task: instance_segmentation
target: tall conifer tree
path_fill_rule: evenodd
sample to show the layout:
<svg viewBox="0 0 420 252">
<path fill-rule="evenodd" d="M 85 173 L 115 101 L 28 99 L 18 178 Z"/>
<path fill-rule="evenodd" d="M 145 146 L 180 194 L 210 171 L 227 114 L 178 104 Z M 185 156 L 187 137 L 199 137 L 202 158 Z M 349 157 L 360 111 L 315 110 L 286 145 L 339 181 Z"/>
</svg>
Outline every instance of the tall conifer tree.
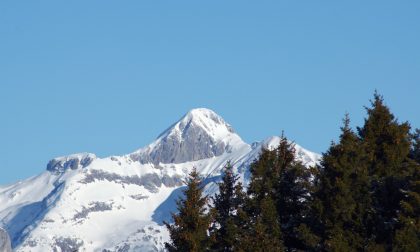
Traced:
<svg viewBox="0 0 420 252">
<path fill-rule="evenodd" d="M 265 149 L 263 149 L 258 159 L 252 163 L 250 168 L 251 176 L 251 180 L 247 192 L 248 196 L 246 206 L 249 219 L 246 241 L 247 243 L 248 251 L 269 251 L 271 252 L 284 250 L 282 236 L 276 203 L 275 194 L 275 187 L 277 184 L 279 177 L 279 173 L 277 163 L 278 161 L 276 151 Z"/>
<path fill-rule="evenodd" d="M 197 252 L 206 251 L 208 247 L 208 242 L 209 240 L 207 234 L 208 228 L 210 224 L 210 216 L 206 212 L 207 196 L 202 197 L 203 188 L 201 184 L 201 179 L 195 168 L 194 168 L 186 182 L 187 187 L 184 191 L 184 195 L 177 202 L 178 214 L 172 214 L 174 222 L 173 224 L 165 223 L 165 224 L 169 231 L 171 240 L 169 243 L 164 243 L 168 251 L 179 251 L 186 252 L 184 251 Z"/>
<path fill-rule="evenodd" d="M 224 168 L 224 172 L 222 181 L 219 185 L 219 192 L 213 199 L 213 206 L 212 210 L 213 214 L 214 222 L 210 231 L 213 242 L 212 250 L 225 252 L 232 251 L 240 251 L 242 246 L 242 237 L 244 226 L 243 227 L 244 219 L 244 211 L 243 209 L 245 201 L 245 195 L 241 184 L 238 180 L 238 176 L 233 173 L 233 167 L 229 161 Z"/>
<path fill-rule="evenodd" d="M 373 196 L 373 204 L 375 220 L 373 227 L 373 234 L 377 244 L 373 249 L 386 250 L 391 250 L 393 237 L 397 224 L 398 214 L 401 208 L 400 202 L 404 199 L 404 191 L 408 190 L 409 182 L 409 177 L 413 175 L 413 166 L 409 165 L 408 158 L 410 151 L 410 138 L 409 133 L 410 127 L 408 123 L 399 123 L 389 109 L 384 103 L 383 98 L 375 92 L 374 99 L 371 103 L 371 108 L 366 108 L 368 114 L 363 127 L 358 129 L 359 135 L 363 143 L 363 149 L 367 155 L 369 172 L 372 180 L 371 189 Z"/>
<path fill-rule="evenodd" d="M 277 211 L 279 216 L 281 229 L 283 234 L 284 247 L 289 251 L 303 250 L 307 251 L 313 248 L 317 240 L 315 236 L 310 231 L 309 226 L 311 222 L 310 215 L 310 206 L 313 187 L 311 181 L 311 170 L 304 166 L 302 162 L 296 160 L 295 144 L 291 143 L 283 136 L 279 145 L 275 151 L 277 155 L 276 169 L 279 174 L 279 178 L 275 187 L 275 198 L 277 205 Z"/>
<path fill-rule="evenodd" d="M 369 194 L 370 182 L 366 163 L 366 159 L 359 140 L 357 136 L 351 129 L 349 125 L 350 121 L 348 115 L 346 115 L 338 144 L 333 143 L 327 152 L 323 154 L 320 170 L 318 190 L 315 195 L 320 205 L 319 213 L 322 229 L 321 228 L 322 246 L 325 251 L 361 251 L 365 249 L 368 243 L 369 231 L 367 227 L 371 216 L 371 199 Z"/>
<path fill-rule="evenodd" d="M 257 249 L 268 245 L 269 251 L 278 251 L 285 250 L 289 251 L 304 250 L 309 250 L 315 247 L 317 239 L 311 231 L 309 218 L 310 214 L 311 193 L 312 187 L 310 170 L 305 167 L 301 162 L 296 161 L 294 144 L 289 142 L 286 138 L 282 136 L 279 146 L 273 150 L 263 149 L 258 160 L 251 165 L 251 181 L 248 190 L 248 213 L 252 222 L 250 239 L 253 240 L 251 246 L 255 245 Z"/>
</svg>

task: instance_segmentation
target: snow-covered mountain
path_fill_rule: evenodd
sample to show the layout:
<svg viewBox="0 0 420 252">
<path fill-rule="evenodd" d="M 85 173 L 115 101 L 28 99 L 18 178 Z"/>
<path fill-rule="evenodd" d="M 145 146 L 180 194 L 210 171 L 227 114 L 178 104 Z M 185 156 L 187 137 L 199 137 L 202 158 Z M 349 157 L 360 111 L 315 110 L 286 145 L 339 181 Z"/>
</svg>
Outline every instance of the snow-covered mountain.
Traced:
<svg viewBox="0 0 420 252">
<path fill-rule="evenodd" d="M 206 193 L 211 194 L 217 190 L 216 183 L 220 177 L 221 170 L 228 160 L 234 164 L 234 168 L 245 184 L 249 178 L 249 166 L 258 156 L 262 148 L 272 148 L 278 145 L 280 138 L 275 136 L 251 145 L 244 142 L 228 123 L 210 109 L 193 109 L 160 135 L 153 143 L 128 155 L 99 158 L 93 154 L 85 153 L 56 158 L 49 162 L 45 172 L 37 176 L 0 188 L 0 226 L 8 231 L 15 251 L 162 251 L 169 237 L 163 221 L 170 221 L 170 212 L 175 211 L 175 201 L 182 192 L 183 181 L 194 166 L 205 177 Z M 297 157 L 309 166 L 318 162 L 320 156 L 296 145 Z"/>
</svg>

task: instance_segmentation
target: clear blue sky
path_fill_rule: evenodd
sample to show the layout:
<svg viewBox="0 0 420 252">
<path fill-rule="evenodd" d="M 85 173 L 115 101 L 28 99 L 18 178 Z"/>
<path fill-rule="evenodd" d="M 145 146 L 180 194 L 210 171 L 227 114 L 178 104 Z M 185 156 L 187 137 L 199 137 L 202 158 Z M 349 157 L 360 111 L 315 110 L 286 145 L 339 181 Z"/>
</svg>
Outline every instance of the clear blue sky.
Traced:
<svg viewBox="0 0 420 252">
<path fill-rule="evenodd" d="M 420 1 L 314 1 L 100 1 L 0 1 L 0 184 L 10 183 L 42 172 L 50 159 L 57 156 L 80 152 L 92 152 L 101 157 L 128 153 L 149 143 L 163 130 L 189 110 L 196 107 L 208 107 L 223 116 L 248 143 L 278 134 L 284 129 L 287 136 L 306 148 L 318 152 L 324 152 L 332 140 L 337 138 L 342 117 L 346 111 L 350 113 L 354 125 L 360 125 L 365 115 L 363 106 L 368 105 L 375 88 L 384 95 L 386 102 L 401 121 L 409 120 L 414 127 L 420 127 Z"/>
</svg>

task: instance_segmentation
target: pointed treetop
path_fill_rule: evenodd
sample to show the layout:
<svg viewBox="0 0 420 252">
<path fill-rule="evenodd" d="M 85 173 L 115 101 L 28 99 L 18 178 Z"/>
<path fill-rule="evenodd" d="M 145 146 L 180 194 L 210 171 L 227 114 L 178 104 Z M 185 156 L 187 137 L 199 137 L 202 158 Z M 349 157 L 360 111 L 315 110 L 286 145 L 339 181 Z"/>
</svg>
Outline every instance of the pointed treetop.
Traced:
<svg viewBox="0 0 420 252">
<path fill-rule="evenodd" d="M 379 103 L 383 104 L 384 100 L 383 95 L 381 95 L 377 89 L 375 89 L 374 94 L 374 99 L 373 103 L 371 100 L 373 106 L 373 104 L 375 104 Z"/>
<path fill-rule="evenodd" d="M 349 114 L 347 111 L 345 114 L 345 118 L 344 116 L 343 121 L 344 129 L 348 129 L 346 130 L 350 129 L 350 119 Z"/>
<path fill-rule="evenodd" d="M 368 137 L 368 135 L 372 135 L 371 136 L 379 134 L 391 124 L 398 124 L 394 116 L 384 102 L 383 96 L 376 91 L 375 91 L 374 95 L 374 99 L 370 101 L 372 107 L 365 107 L 367 114 L 363 127 L 357 127 L 359 135 L 363 138 Z"/>
<path fill-rule="evenodd" d="M 350 117 L 348 112 L 346 112 L 344 118 L 342 119 L 343 125 L 340 129 L 341 129 L 342 133 L 342 134 L 346 134 L 352 132 L 352 130 L 350 126 Z"/>
<path fill-rule="evenodd" d="M 386 105 L 384 101 L 383 95 L 382 95 L 376 90 L 375 89 L 374 98 L 374 99 L 370 101 L 372 108 L 366 108 L 368 112 L 371 112 L 376 110 L 379 111 L 388 112 L 390 115 L 390 111 L 389 109 Z M 394 118 L 392 114 L 392 119 Z"/>
</svg>

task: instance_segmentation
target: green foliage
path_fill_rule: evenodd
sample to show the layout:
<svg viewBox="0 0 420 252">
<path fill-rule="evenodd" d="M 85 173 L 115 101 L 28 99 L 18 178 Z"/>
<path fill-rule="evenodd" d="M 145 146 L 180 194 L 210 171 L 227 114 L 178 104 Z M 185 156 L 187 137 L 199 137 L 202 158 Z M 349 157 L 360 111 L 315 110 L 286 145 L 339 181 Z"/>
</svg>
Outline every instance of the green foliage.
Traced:
<svg viewBox="0 0 420 252">
<path fill-rule="evenodd" d="M 179 214 L 173 214 L 175 224 L 167 225 L 172 241 L 165 247 L 170 251 L 290 251 L 419 251 L 420 245 L 420 132 L 419 128 L 411 134 L 409 123 L 399 123 L 384 102 L 381 96 L 375 93 L 371 106 L 367 109 L 367 117 L 363 125 L 356 134 L 350 127 L 350 120 L 346 114 L 338 143 L 332 143 L 319 165 L 309 168 L 296 160 L 294 145 L 282 137 L 279 146 L 273 150 L 262 149 L 258 159 L 253 162 L 250 167 L 251 177 L 247 192 L 243 189 L 229 162 L 224 169 L 223 181 L 219 184 L 219 192 L 213 199 L 214 206 L 210 206 L 210 214 L 206 214 L 205 209 L 207 198 L 202 196 L 202 189 L 199 177 L 195 169 L 191 174 L 184 192 L 185 196 L 177 201 Z"/>
<path fill-rule="evenodd" d="M 366 108 L 368 115 L 362 128 L 358 128 L 360 137 L 364 144 L 365 150 L 368 154 L 370 169 L 370 175 L 378 177 L 383 177 L 392 176 L 399 173 L 401 170 L 400 164 L 404 162 L 410 151 L 410 135 L 409 133 L 410 127 L 408 123 L 399 124 L 394 115 L 390 112 L 388 107 L 384 105 L 383 98 L 379 94 L 375 93 L 374 99 L 371 103 L 372 108 Z"/>
<path fill-rule="evenodd" d="M 371 201 L 369 193 L 370 181 L 368 174 L 368 169 L 365 161 L 366 157 L 361 147 L 361 143 L 356 135 L 349 126 L 350 121 L 347 114 L 346 116 L 338 144 L 333 143 L 327 152 L 323 156 L 320 168 L 319 182 L 318 189 L 315 195 L 319 203 L 318 208 L 319 218 L 322 227 L 320 231 L 323 238 L 323 248 L 328 251 L 359 251 L 363 249 L 367 243 L 367 239 L 369 232 L 367 227 L 370 219 Z"/>
<path fill-rule="evenodd" d="M 410 179 L 408 189 L 403 191 L 404 196 L 404 200 L 400 202 L 401 209 L 399 213 L 397 227 L 394 238 L 393 251 L 417 251 L 420 247 L 420 164 L 412 162 L 411 164 L 415 170 L 413 175 Z"/>
<path fill-rule="evenodd" d="M 219 193 L 214 196 L 213 201 L 214 206 L 212 210 L 214 221 L 210 230 L 211 238 L 213 241 L 212 250 L 217 251 L 237 251 L 241 250 L 242 245 L 241 241 L 243 236 L 244 224 L 244 220 L 245 218 L 243 209 L 245 201 L 245 195 L 241 183 L 238 182 L 238 176 L 234 175 L 232 166 L 229 161 L 224 168 L 224 173 L 222 181 L 219 185 Z"/>
<path fill-rule="evenodd" d="M 175 224 L 164 223 L 168 229 L 170 234 L 171 242 L 165 244 L 168 251 L 189 251 L 193 252 L 204 251 L 208 248 L 208 241 L 207 230 L 210 224 L 210 216 L 204 212 L 207 201 L 207 197 L 202 197 L 202 192 L 203 190 L 200 177 L 195 168 L 189 175 L 189 177 L 186 183 L 187 187 L 184 191 L 184 197 L 181 197 L 177 202 L 178 213 L 172 215 Z"/>
<path fill-rule="evenodd" d="M 247 211 L 249 218 L 249 229 L 246 239 L 248 240 L 250 249 L 255 249 L 255 251 L 262 251 L 262 249 L 268 249 L 265 251 L 283 251 L 283 243 L 279 217 L 277 212 L 276 195 L 275 188 L 278 182 L 279 176 L 279 172 L 277 152 L 263 149 L 258 160 L 252 163 L 250 169 L 251 175 L 251 179 L 248 190 Z"/>
<path fill-rule="evenodd" d="M 251 245 L 257 249 L 268 245 L 272 252 L 285 250 L 292 251 L 313 249 L 318 244 L 318 237 L 315 236 L 309 227 L 311 223 L 311 193 L 313 189 L 311 181 L 312 174 L 310 169 L 306 168 L 301 162 L 296 161 L 295 154 L 294 144 L 290 143 L 285 137 L 282 137 L 279 146 L 273 150 L 263 149 L 259 158 L 251 166 L 251 181 L 248 190 L 247 212 L 250 217 L 251 231 L 248 238 L 253 241 Z"/>
<path fill-rule="evenodd" d="M 404 198 L 404 193 L 408 188 L 410 176 L 412 176 L 414 167 L 410 165 L 409 158 L 411 144 L 409 131 L 410 127 L 408 123 L 398 123 L 394 116 L 385 105 L 382 98 L 379 94 L 375 93 L 374 99 L 371 103 L 372 108 L 367 108 L 368 116 L 363 127 L 359 129 L 360 138 L 363 143 L 363 149 L 367 156 L 367 163 L 371 180 L 371 188 L 374 213 L 373 235 L 377 243 L 383 245 L 384 248 L 388 250 L 392 247 L 392 239 L 397 223 L 398 213 L 400 209 L 400 203 Z"/>
<path fill-rule="evenodd" d="M 277 155 L 276 169 L 279 173 L 277 184 L 275 186 L 275 198 L 277 205 L 277 210 L 283 235 L 284 246 L 288 251 L 303 250 L 307 251 L 313 247 L 315 242 L 311 240 L 317 240 L 308 227 L 311 223 L 310 215 L 311 211 L 310 206 L 311 206 L 313 185 L 311 181 L 312 175 L 311 170 L 304 166 L 302 162 L 296 160 L 294 144 L 291 143 L 283 136 L 278 147 L 275 151 Z"/>
</svg>

